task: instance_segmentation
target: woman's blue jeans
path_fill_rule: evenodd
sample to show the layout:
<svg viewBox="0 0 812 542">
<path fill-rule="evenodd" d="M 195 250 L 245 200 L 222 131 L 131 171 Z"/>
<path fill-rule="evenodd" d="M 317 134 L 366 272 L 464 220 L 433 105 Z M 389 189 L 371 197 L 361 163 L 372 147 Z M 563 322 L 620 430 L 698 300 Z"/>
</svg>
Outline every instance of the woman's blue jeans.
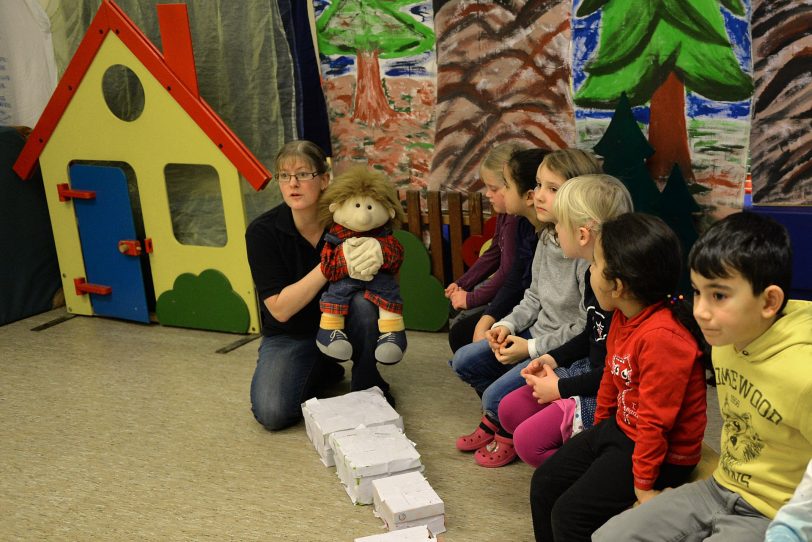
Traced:
<svg viewBox="0 0 812 542">
<path fill-rule="evenodd" d="M 302 417 L 301 404 L 315 395 L 324 363 L 335 363 L 332 359 L 324 356 L 316 347 L 315 330 L 312 335 L 276 335 L 263 337 L 259 349 L 259 357 L 251 384 L 250 393 L 253 415 L 267 430 L 278 430 L 296 424 Z M 374 351 L 379 333 L 377 324 L 378 318 L 378 307 L 366 300 L 360 292 L 351 299 L 349 313 L 345 320 L 345 330 L 353 347 L 353 362 L 351 382 L 351 391 L 357 391 L 377 386 L 385 393 L 390 387 L 379 373 Z"/>
<path fill-rule="evenodd" d="M 521 370 L 529 364 L 529 358 L 513 365 L 504 365 L 498 361 L 489 346 L 487 340 L 483 339 L 460 348 L 455 354 L 450 364 L 455 373 L 464 381 L 473 387 L 482 399 L 483 411 L 492 419 L 496 421 L 499 404 L 504 396 L 525 384 L 525 380 L 520 374 Z M 527 330 L 518 335 L 524 338 L 531 338 Z"/>
</svg>

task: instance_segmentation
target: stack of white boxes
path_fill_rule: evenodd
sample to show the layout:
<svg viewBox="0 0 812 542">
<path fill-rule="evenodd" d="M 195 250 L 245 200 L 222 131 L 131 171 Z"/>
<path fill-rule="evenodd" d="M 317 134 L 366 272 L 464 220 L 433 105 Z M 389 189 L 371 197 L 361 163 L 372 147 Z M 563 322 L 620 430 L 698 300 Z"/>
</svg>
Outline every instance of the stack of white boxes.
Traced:
<svg viewBox="0 0 812 542">
<path fill-rule="evenodd" d="M 408 528 L 391 532 L 384 534 L 373 535 L 355 539 L 354 542 L 423 542 L 437 540 L 430 532 L 426 526 L 418 526 L 416 527 Z"/>
<path fill-rule="evenodd" d="M 353 429 L 361 425 L 368 427 L 384 425 L 393 425 L 403 430 L 403 419 L 386 401 L 382 392 L 377 386 L 366 390 L 353 392 L 340 396 L 327 399 L 314 398 L 303 403 L 302 410 L 307 434 L 325 465 L 329 467 L 335 465 L 333 453 L 329 443 L 329 436 L 334 432 Z"/>
<path fill-rule="evenodd" d="M 368 542 L 388 540 L 416 541 L 433 540 L 433 536 L 444 531 L 444 504 L 420 473 L 423 469 L 419 453 L 403 432 L 403 419 L 386 401 L 380 388 L 374 388 L 327 399 L 309 399 L 302 406 L 307 434 L 326 466 L 336 466 L 337 474 L 354 504 L 375 504 L 375 514 L 382 518 L 393 536 L 403 534 L 406 538 L 380 538 L 376 536 L 359 539 Z"/>
<path fill-rule="evenodd" d="M 426 525 L 434 536 L 445 531 L 444 518 L 444 503 L 420 472 L 410 472 L 372 481 L 373 491 L 373 502 L 375 514 L 381 518 L 390 530 L 404 529 L 420 525 Z"/>
<path fill-rule="evenodd" d="M 373 480 L 404 472 L 423 471 L 423 466 L 419 454 L 412 443 L 398 427 L 391 425 L 372 427 L 359 426 L 355 429 L 337 432 L 330 435 L 330 444 L 334 452 L 337 474 L 354 504 L 373 504 L 372 487 Z"/>
</svg>

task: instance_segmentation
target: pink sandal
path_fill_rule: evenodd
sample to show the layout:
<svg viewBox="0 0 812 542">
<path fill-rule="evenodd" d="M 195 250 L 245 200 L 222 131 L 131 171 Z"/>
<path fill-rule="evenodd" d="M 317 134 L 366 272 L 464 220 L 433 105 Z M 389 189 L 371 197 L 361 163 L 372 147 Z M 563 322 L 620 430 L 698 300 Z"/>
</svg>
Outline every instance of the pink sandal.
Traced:
<svg viewBox="0 0 812 542">
<path fill-rule="evenodd" d="M 489 468 L 496 468 L 504 466 L 514 461 L 517 457 L 512 438 L 504 437 L 497 434 L 492 442 L 476 451 L 474 455 L 475 461 L 478 465 Z"/>
<path fill-rule="evenodd" d="M 458 450 L 465 452 L 473 452 L 485 446 L 494 440 L 495 433 L 498 431 L 498 427 L 485 416 L 483 416 L 477 429 L 472 433 L 459 437 L 456 441 L 456 446 Z"/>
</svg>

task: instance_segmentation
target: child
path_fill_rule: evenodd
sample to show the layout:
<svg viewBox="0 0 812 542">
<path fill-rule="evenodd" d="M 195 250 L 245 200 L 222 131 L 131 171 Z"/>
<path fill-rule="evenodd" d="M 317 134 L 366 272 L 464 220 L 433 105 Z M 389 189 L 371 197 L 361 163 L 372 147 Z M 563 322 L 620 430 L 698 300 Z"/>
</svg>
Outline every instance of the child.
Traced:
<svg viewBox="0 0 812 542">
<path fill-rule="evenodd" d="M 452 361 L 452 367 L 458 376 L 471 385 L 482 397 L 484 413 L 479 426 L 474 432 L 456 439 L 457 448 L 462 451 L 475 451 L 488 445 L 501 429 L 497 420 L 498 404 L 505 395 L 525 383 L 519 372 L 534 358 L 553 347 L 565 343 L 582 329 L 585 323 L 585 310 L 581 304 L 584 286 L 582 280 L 586 267 L 586 262 L 565 258 L 554 238 L 551 210 L 557 189 L 569 178 L 583 174 L 600 172 L 600 166 L 592 155 L 577 149 L 566 149 L 547 154 L 536 172 L 536 187 L 533 200 L 535 219 L 543 225 L 532 266 L 532 281 L 520 303 L 503 319 L 495 323 L 487 333 L 487 339 L 466 346 L 457 351 Z M 506 203 L 509 207 L 515 205 L 517 211 L 523 207 L 525 216 L 531 217 L 531 212 L 526 200 Z M 524 182 L 512 177 L 510 162 L 505 169 L 505 176 L 509 183 Z"/>
<path fill-rule="evenodd" d="M 812 540 L 812 460 L 810 460 L 804 475 L 790 501 L 780 508 L 772 522 L 768 526 L 764 542 L 802 542 Z"/>
<path fill-rule="evenodd" d="M 515 152 L 505 165 L 502 172 L 505 183 L 504 205 L 507 214 L 519 217 L 520 242 L 517 246 L 516 258 L 502 288 L 486 308 L 475 327 L 472 343 L 486 339 L 486 334 L 494 323 L 510 313 L 523 297 L 526 289 L 530 286 L 532 278 L 532 263 L 538 243 L 538 230 L 542 227 L 535 212 L 534 203 L 535 175 L 544 158 L 550 151 L 538 148 Z"/>
<path fill-rule="evenodd" d="M 506 214 L 505 201 L 506 186 L 502 170 L 505 163 L 523 147 L 513 142 L 495 146 L 488 154 L 480 166 L 480 176 L 486 188 L 486 195 L 496 216 L 496 225 L 491 245 L 461 277 L 445 289 L 445 295 L 450 301 L 453 309 L 462 311 L 453 318 L 449 331 L 449 343 L 453 352 L 472 341 L 475 327 L 486 306 L 503 286 L 514 264 L 529 267 L 533 250 L 517 251 L 518 245 L 535 245 L 536 239 L 533 225 L 521 216 Z"/>
<path fill-rule="evenodd" d="M 493 454 L 482 460 L 489 466 L 497 467 L 508 463 L 518 456 L 533 467 L 538 467 L 576 432 L 592 427 L 598 388 L 603 374 L 606 352 L 606 340 L 611 316 L 601 309 L 590 286 L 590 273 L 587 269 L 584 279 L 585 288 L 583 304 L 587 311 L 587 323 L 582 332 L 563 345 L 532 361 L 521 373 L 527 384 L 508 394 L 500 403 L 498 417 L 505 431 L 513 434 L 513 443 L 505 438 L 503 449 L 509 452 L 515 445 L 515 452 L 499 458 Z M 632 210 L 632 202 L 629 192 L 621 182 L 612 176 L 602 174 L 581 176 L 567 181 L 558 192 L 553 206 L 559 243 L 565 258 L 580 258 L 591 261 L 596 238 L 603 222 Z"/>
<path fill-rule="evenodd" d="M 773 220 L 754 213 L 736 213 L 714 224 L 695 244 L 688 259 L 694 291 L 694 317 L 711 345 L 718 397 L 723 419 L 720 462 L 712 477 L 663 494 L 646 504 L 612 519 L 596 533 L 594 540 L 713 540 L 762 541 L 769 521 L 793 493 L 812 454 L 812 302 L 785 300 L 791 281 L 791 246 L 786 230 Z"/>
<path fill-rule="evenodd" d="M 608 519 L 638 501 L 645 502 L 659 489 L 684 484 L 699 461 L 706 420 L 706 393 L 702 351 L 697 338 L 685 326 L 693 322 L 687 309 L 682 315 L 681 305 L 672 295 L 679 282 L 681 256 L 679 239 L 661 219 L 643 214 L 627 213 L 604 223 L 595 245 L 590 277 L 592 289 L 602 310 L 614 312 L 607 340 L 606 365 L 598 393 L 594 427 L 574 436 L 534 472 L 531 484 L 531 506 L 536 541 L 589 540 L 591 534 Z M 629 540 L 621 536 L 611 540 Z"/>
</svg>

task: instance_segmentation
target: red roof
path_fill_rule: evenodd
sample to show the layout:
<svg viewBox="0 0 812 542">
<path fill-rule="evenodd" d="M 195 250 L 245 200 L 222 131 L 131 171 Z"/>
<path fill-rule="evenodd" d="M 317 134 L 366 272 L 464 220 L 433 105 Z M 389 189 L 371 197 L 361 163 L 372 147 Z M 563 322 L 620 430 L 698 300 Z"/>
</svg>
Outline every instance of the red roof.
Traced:
<svg viewBox="0 0 812 542">
<path fill-rule="evenodd" d="M 182 81 L 190 81 L 188 71 L 180 76 L 171 67 L 167 60 L 139 29 L 112 0 L 104 0 L 35 127 L 29 137 L 13 168 L 21 178 L 29 178 L 41 154 L 108 33 L 113 32 L 143 64 L 208 136 L 254 188 L 260 190 L 269 182 L 271 175 L 261 162 L 254 156 L 203 99 L 198 96 L 196 87 L 191 89 Z"/>
</svg>

